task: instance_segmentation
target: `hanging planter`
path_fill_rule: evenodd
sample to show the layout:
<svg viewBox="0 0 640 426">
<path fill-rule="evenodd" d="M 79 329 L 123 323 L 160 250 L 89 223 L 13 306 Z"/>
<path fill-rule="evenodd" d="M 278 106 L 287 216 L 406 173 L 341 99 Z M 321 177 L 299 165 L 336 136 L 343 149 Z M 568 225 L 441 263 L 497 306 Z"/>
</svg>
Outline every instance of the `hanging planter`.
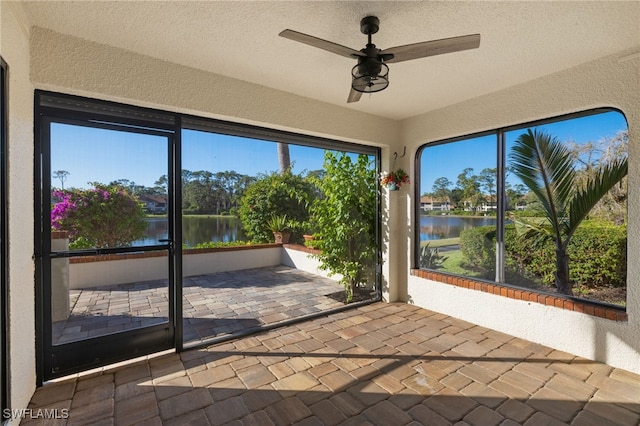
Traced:
<svg viewBox="0 0 640 426">
<path fill-rule="evenodd" d="M 402 169 L 398 169 L 389 173 L 383 172 L 381 176 L 381 184 L 387 187 L 391 191 L 396 191 L 400 189 L 403 184 L 409 184 L 410 182 L 408 174 Z"/>
</svg>

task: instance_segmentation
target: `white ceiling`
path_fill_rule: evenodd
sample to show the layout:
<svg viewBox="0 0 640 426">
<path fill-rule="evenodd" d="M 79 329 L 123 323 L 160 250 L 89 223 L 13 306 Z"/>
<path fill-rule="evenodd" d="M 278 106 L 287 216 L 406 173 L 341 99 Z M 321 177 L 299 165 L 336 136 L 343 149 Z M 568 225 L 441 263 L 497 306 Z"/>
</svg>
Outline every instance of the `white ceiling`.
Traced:
<svg viewBox="0 0 640 426">
<path fill-rule="evenodd" d="M 422 2 L 282 1 L 237 2 L 221 1 L 69 1 L 33 1 L 24 3 L 32 24 L 89 40 L 133 51 L 157 58 L 263 85 L 302 96 L 393 119 L 402 119 L 476 97 L 614 53 L 640 45 L 640 2 L 480 2 L 426 1 Z M 384 91 L 371 95 L 363 95 L 359 103 L 346 104 L 351 80 L 350 72 L 356 61 L 278 37 L 279 32 L 287 28 L 302 32 L 359 50 L 366 44 L 366 36 L 359 31 L 359 20 L 366 15 L 377 15 L 381 20 L 380 30 L 372 40 L 381 49 L 434 39 L 477 33 L 482 37 L 479 49 L 390 64 L 390 86 Z"/>
</svg>

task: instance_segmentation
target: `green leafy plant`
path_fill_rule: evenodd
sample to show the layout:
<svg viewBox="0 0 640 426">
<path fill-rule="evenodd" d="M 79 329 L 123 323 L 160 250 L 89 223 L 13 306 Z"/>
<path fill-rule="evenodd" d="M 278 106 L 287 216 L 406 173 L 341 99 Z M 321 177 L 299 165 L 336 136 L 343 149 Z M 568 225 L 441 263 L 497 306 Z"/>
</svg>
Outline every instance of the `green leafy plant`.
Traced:
<svg viewBox="0 0 640 426">
<path fill-rule="evenodd" d="M 53 229 L 68 231 L 70 240 L 70 247 L 75 248 L 127 246 L 132 242 L 143 237 L 147 226 L 143 207 L 134 196 L 121 186 L 92 183 L 93 189 L 56 190 L 52 193 L 52 197 L 55 202 L 51 211 L 51 223 Z"/>
<path fill-rule="evenodd" d="M 448 257 L 440 255 L 439 248 L 430 248 L 428 243 L 421 247 L 420 252 L 419 266 L 423 269 L 436 269 L 442 267 L 443 263 L 448 259 Z"/>
<path fill-rule="evenodd" d="M 552 236 L 555 246 L 555 282 L 558 293 L 571 295 L 573 286 L 569 275 L 569 259 L 567 248 L 579 225 L 598 201 L 627 174 L 627 158 L 616 160 L 602 167 L 598 173 L 588 178 L 578 187 L 576 179 L 576 172 L 570 152 L 559 140 L 542 131 L 529 130 L 517 138 L 510 154 L 510 165 L 514 173 L 536 196 L 542 207 L 547 223 L 539 224 L 534 222 L 524 223 L 528 233 L 537 235 L 544 234 Z"/>
<path fill-rule="evenodd" d="M 292 227 L 291 223 L 288 219 L 286 214 L 284 215 L 274 215 L 270 217 L 267 221 L 267 227 L 273 232 L 281 232 L 290 231 Z"/>
<path fill-rule="evenodd" d="M 326 151 L 324 162 L 325 174 L 314 181 L 322 194 L 312 206 L 313 219 L 322 238 L 313 242 L 320 251 L 316 256 L 321 261 L 321 268 L 328 270 L 332 274 L 341 274 L 346 296 L 347 304 L 351 301 L 357 288 L 365 285 L 372 280 L 376 256 L 375 224 L 376 210 L 376 175 L 370 160 L 366 155 L 359 155 L 354 162 L 348 154 Z"/>
<path fill-rule="evenodd" d="M 241 221 L 246 234 L 255 242 L 269 242 L 273 240 L 273 234 L 267 223 L 274 216 L 286 215 L 292 226 L 292 241 L 302 241 L 302 232 L 297 224 L 309 221 L 309 206 L 317 195 L 317 190 L 307 178 L 287 172 L 281 175 L 277 173 L 262 176 L 248 187 L 238 210 Z"/>
<path fill-rule="evenodd" d="M 246 246 L 250 246 L 252 245 L 251 241 L 231 241 L 227 242 L 221 241 L 211 241 L 209 242 L 199 243 L 192 247 L 187 247 L 186 244 L 182 244 L 183 249 L 204 249 L 221 248 L 225 248 Z"/>
</svg>

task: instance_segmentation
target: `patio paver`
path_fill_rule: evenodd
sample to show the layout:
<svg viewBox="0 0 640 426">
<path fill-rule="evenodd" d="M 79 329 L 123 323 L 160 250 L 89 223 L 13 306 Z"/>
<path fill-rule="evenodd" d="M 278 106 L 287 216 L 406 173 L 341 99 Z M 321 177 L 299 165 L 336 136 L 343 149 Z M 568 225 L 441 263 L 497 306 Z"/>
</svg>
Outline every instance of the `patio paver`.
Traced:
<svg viewBox="0 0 640 426">
<path fill-rule="evenodd" d="M 398 303 L 369 305 L 200 349 L 148 358 L 141 361 L 57 380 L 38 389 L 29 405 L 31 409 L 70 407 L 69 419 L 59 419 L 57 424 L 142 424 L 325 425 L 347 424 L 396 425 L 414 424 L 451 425 L 636 425 L 640 422 L 640 376 L 539 345 L 410 305 Z M 349 338 L 363 329 L 367 330 L 365 339 Z M 25 424 L 46 424 L 40 420 L 26 420 Z M 491 350 L 478 350 L 476 344 Z"/>
<path fill-rule="evenodd" d="M 332 309 L 344 304 L 326 296 L 340 291 L 344 288 L 336 281 L 285 266 L 268 267 L 185 277 L 183 281 L 184 342 L 198 341 L 231 334 Z M 168 288 L 166 279 L 70 291 L 71 313 L 69 319 L 53 323 L 53 344 L 65 343 L 145 326 L 166 322 L 168 317 Z"/>
</svg>

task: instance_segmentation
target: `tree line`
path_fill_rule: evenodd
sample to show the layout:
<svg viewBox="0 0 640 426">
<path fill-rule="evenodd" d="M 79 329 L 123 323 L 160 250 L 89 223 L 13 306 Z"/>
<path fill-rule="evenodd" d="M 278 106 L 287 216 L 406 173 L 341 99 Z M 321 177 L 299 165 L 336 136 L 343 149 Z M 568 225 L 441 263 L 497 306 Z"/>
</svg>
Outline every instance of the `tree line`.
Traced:
<svg viewBox="0 0 640 426">
<path fill-rule="evenodd" d="M 470 167 L 464 169 L 458 175 L 455 184 L 446 177 L 440 177 L 434 180 L 432 187 L 432 191 L 423 193 L 423 196 L 431 197 L 438 202 L 447 202 L 451 205 L 457 208 L 467 207 L 474 211 L 478 211 L 484 204 L 491 204 L 495 205 L 497 201 L 497 168 L 484 168 L 478 174 L 474 173 L 474 169 Z M 522 183 L 514 184 L 507 181 L 505 184 L 505 193 L 512 209 L 518 204 L 524 203 L 527 193 L 527 189 Z"/>
<path fill-rule="evenodd" d="M 257 180 L 257 177 L 241 174 L 234 171 L 211 172 L 206 170 L 192 171 L 184 169 L 181 174 L 182 190 L 182 210 L 198 214 L 221 214 L 235 211 L 246 191 L 247 187 Z M 138 198 L 144 196 L 167 200 L 168 190 L 168 175 L 163 175 L 155 181 L 153 186 L 146 186 L 127 179 L 120 179 L 109 182 L 107 186 L 124 188 L 132 195 Z M 60 189 L 64 190 L 64 184 L 70 173 L 64 170 L 59 170 L 52 173 L 53 178 L 60 180 Z"/>
<path fill-rule="evenodd" d="M 469 167 L 462 170 L 455 183 L 443 176 L 435 179 L 430 192 L 426 192 L 421 195 L 431 197 L 437 202 L 446 202 L 459 209 L 466 208 L 476 211 L 485 203 L 495 203 L 497 199 L 497 168 L 485 168 L 476 174 L 473 168 Z M 611 137 L 606 137 L 594 142 L 588 142 L 580 144 L 573 141 L 566 141 L 561 144 L 567 152 L 568 160 L 576 170 L 575 187 L 583 187 L 590 180 L 602 173 L 603 169 L 616 162 L 628 157 L 628 131 L 624 130 Z M 593 208 L 589 214 L 618 224 L 626 222 L 627 181 L 626 176 L 616 185 L 611 188 Z M 522 182 L 512 183 L 508 177 L 516 175 L 512 165 L 506 165 L 505 192 L 509 209 L 525 208 L 530 211 L 537 211 L 542 209 L 538 199 Z"/>
</svg>

